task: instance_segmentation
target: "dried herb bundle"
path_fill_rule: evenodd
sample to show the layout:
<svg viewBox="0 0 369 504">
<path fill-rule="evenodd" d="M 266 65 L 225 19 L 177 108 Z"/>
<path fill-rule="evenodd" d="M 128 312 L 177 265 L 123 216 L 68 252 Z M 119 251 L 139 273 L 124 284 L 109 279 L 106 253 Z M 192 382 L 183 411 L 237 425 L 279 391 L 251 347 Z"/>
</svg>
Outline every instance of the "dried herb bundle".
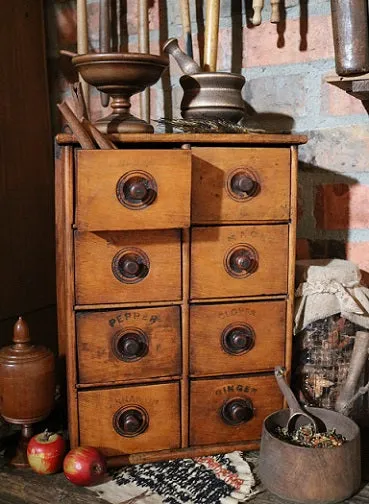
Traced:
<svg viewBox="0 0 369 504">
<path fill-rule="evenodd" d="M 169 125 L 184 132 L 191 133 L 238 133 L 242 134 L 253 133 L 265 133 L 265 131 L 261 129 L 256 129 L 248 128 L 246 125 L 237 123 L 237 124 L 221 119 L 181 119 L 180 118 L 174 119 L 161 118 L 161 119 L 154 121 L 159 124 L 164 125 Z"/>
<path fill-rule="evenodd" d="M 322 433 L 316 433 L 311 425 L 304 425 L 289 433 L 287 429 L 288 428 L 276 427 L 274 434 L 280 439 L 294 445 L 312 448 L 332 448 L 341 446 L 346 441 L 345 437 L 339 434 L 333 429 L 327 431 Z"/>
</svg>

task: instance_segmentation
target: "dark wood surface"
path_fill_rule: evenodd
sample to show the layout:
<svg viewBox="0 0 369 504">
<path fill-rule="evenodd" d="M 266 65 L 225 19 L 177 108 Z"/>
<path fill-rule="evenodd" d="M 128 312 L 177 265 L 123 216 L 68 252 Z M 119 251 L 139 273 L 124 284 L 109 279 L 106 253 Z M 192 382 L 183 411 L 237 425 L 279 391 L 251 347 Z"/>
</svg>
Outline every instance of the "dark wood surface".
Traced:
<svg viewBox="0 0 369 504">
<path fill-rule="evenodd" d="M 18 315 L 35 312 L 55 304 L 53 193 L 52 139 L 50 126 L 44 38 L 43 1 L 16 0 L 4 3 L 0 20 L 0 41 L 1 67 L 0 90 L 1 99 L 0 106 L 1 125 L 0 134 L 0 164 L 1 168 L 0 189 L 0 239 L 2 244 L 0 270 L 3 288 L 0 292 L 0 321 L 11 319 L 12 326 Z M 44 321 L 40 321 L 39 331 L 45 331 L 41 339 L 46 343 L 56 338 Z M 11 339 L 12 333 L 1 330 L 0 341 L 2 345 Z"/>
<path fill-rule="evenodd" d="M 0 504 L 106 504 L 105 500 L 100 498 L 93 492 L 85 488 L 77 487 L 69 482 L 62 473 L 49 476 L 40 476 L 28 469 L 12 469 L 5 467 L 0 469 Z M 268 492 L 264 491 L 254 497 L 250 502 L 254 504 L 292 504 L 277 497 L 272 495 Z M 361 489 L 355 496 L 343 502 L 347 504 L 361 504 L 369 502 L 369 484 L 364 483 Z M 123 495 L 121 504 L 126 503 Z M 140 504 L 140 500 L 136 500 L 135 504 Z"/>
</svg>

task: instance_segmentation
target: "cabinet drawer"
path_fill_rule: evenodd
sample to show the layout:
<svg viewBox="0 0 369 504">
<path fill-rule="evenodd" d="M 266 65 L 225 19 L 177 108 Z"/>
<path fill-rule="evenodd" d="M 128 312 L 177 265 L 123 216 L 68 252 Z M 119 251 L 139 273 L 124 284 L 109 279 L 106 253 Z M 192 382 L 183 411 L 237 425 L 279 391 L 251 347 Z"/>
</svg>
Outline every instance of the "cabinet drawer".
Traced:
<svg viewBox="0 0 369 504">
<path fill-rule="evenodd" d="M 290 211 L 290 150 L 286 148 L 193 148 L 192 171 L 192 220 L 194 224 L 243 221 L 282 220 L 288 220 Z"/>
<path fill-rule="evenodd" d="M 75 233 L 75 252 L 76 300 L 77 304 L 115 303 L 149 301 L 160 301 L 179 300 L 181 296 L 181 234 L 179 230 L 165 230 L 167 231 L 127 232 L 116 232 L 110 231 L 95 233 Z"/>
<path fill-rule="evenodd" d="M 180 338 L 180 307 L 167 307 L 163 308 L 133 309 L 91 313 L 87 312 L 78 313 L 76 317 L 78 350 L 79 383 L 104 383 L 125 380 L 134 380 L 138 381 L 143 378 L 160 377 L 179 375 L 181 371 Z"/>
<path fill-rule="evenodd" d="M 78 151 L 76 176 L 77 180 L 77 197 L 76 220 L 77 228 L 84 231 L 109 230 L 158 229 L 188 227 L 190 223 L 191 161 L 191 151 L 177 150 L 142 150 L 83 151 Z"/>
<path fill-rule="evenodd" d="M 273 370 L 276 365 L 284 362 L 285 329 L 286 317 L 286 303 L 282 301 L 271 301 L 269 302 L 257 302 L 217 305 L 192 305 L 190 309 L 190 371 L 193 376 L 244 373 Z"/>
<path fill-rule="evenodd" d="M 133 453 L 175 448 L 180 446 L 179 388 L 178 383 L 169 383 L 144 386 L 137 386 L 91 391 L 83 391 L 78 393 L 78 405 L 80 425 L 80 444 L 98 447 L 107 456 L 112 456 L 124 453 Z"/>
<path fill-rule="evenodd" d="M 192 229 L 191 258 L 191 298 L 194 299 L 257 295 L 280 294 L 287 292 L 288 238 L 288 224 L 284 225 L 230 226 Z"/>
<path fill-rule="evenodd" d="M 190 445 L 197 445 L 217 443 L 225 443 L 260 439 L 263 420 L 268 415 L 282 407 L 282 397 L 274 376 L 258 376 L 256 377 L 236 377 L 229 379 L 201 380 L 191 382 L 190 391 Z"/>
</svg>

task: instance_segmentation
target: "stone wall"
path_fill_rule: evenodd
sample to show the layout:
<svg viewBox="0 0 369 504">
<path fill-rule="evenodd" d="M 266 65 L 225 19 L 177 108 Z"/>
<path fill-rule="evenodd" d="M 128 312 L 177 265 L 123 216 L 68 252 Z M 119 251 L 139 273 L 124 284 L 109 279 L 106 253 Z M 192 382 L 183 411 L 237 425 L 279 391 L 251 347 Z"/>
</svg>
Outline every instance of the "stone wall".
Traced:
<svg viewBox="0 0 369 504">
<path fill-rule="evenodd" d="M 259 126 L 273 132 L 282 131 L 308 134 L 309 142 L 300 148 L 299 193 L 298 257 L 332 257 L 347 258 L 359 264 L 366 278 L 369 273 L 369 133 L 368 115 L 363 103 L 324 81 L 325 76 L 334 72 L 334 55 L 329 0 L 283 0 L 283 21 L 277 25 L 269 23 L 270 9 L 268 0 L 263 11 L 263 23 L 257 27 L 250 26 L 250 0 L 222 0 L 218 65 L 219 70 L 241 72 L 246 78 L 244 97 L 247 103 L 247 120 L 250 126 Z M 76 26 L 75 1 L 47 1 L 46 18 L 51 100 L 55 131 L 61 128 L 55 104 L 68 94 L 68 80 L 75 78 L 67 57 L 59 58 L 58 49 L 76 50 Z M 182 38 L 179 0 L 152 0 L 150 9 L 151 53 L 158 54 L 161 43 L 171 36 Z M 152 119 L 179 115 L 181 91 L 178 81 L 180 72 L 175 62 L 171 61 L 170 70 L 156 86 L 151 89 Z M 136 0 L 121 1 L 121 33 L 120 50 L 137 51 Z M 191 0 L 192 26 L 196 58 L 200 58 L 198 48 L 202 46 L 204 19 L 201 1 Z M 98 2 L 89 0 L 89 40 L 92 51 L 98 47 Z M 99 117 L 102 113 L 97 92 L 91 90 L 90 105 L 93 119 Z M 133 98 L 133 113 L 138 113 L 138 97 Z"/>
</svg>

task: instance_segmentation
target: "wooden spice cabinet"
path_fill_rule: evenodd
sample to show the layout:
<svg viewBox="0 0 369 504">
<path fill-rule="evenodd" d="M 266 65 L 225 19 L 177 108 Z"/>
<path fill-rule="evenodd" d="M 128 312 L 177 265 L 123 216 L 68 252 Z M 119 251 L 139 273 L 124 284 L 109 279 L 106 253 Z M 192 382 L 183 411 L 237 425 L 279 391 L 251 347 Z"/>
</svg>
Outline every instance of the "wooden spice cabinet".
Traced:
<svg viewBox="0 0 369 504">
<path fill-rule="evenodd" d="M 275 364 L 290 367 L 292 326 L 296 226 L 297 145 L 306 141 L 305 137 L 288 135 L 204 135 L 170 134 L 139 135 L 111 136 L 119 144 L 119 150 L 80 150 L 69 135 L 58 135 L 56 154 L 56 221 L 59 351 L 66 361 L 69 427 L 71 447 L 81 444 L 99 447 L 107 457 L 142 453 L 145 461 L 171 457 L 175 453 L 194 455 L 257 448 L 263 419 L 282 406 L 282 398 L 273 374 Z"/>
</svg>

